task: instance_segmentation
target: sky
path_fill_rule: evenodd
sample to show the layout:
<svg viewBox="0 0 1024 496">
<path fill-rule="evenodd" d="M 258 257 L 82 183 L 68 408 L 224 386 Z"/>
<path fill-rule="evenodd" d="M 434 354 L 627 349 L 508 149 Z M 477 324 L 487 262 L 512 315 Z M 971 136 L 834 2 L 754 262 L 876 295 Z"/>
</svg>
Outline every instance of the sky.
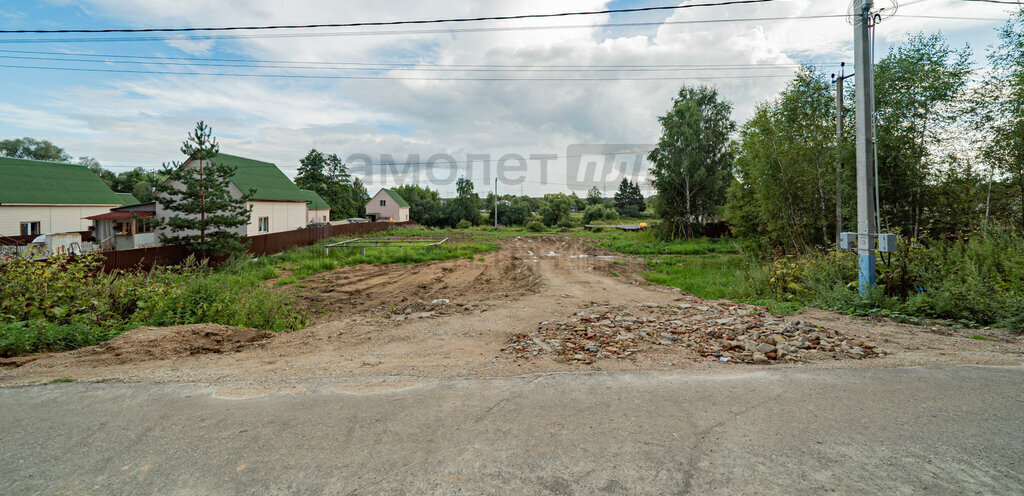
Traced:
<svg viewBox="0 0 1024 496">
<path fill-rule="evenodd" d="M 0 139 L 28 136 L 52 141 L 76 157 L 90 156 L 116 172 L 140 166 L 150 169 L 184 158 L 178 148 L 199 119 L 211 125 L 223 152 L 275 163 L 291 177 L 310 148 L 339 155 L 371 189 L 417 182 L 452 196 L 456 177 L 473 178 L 478 192 L 492 191 L 497 176 L 499 193 L 585 192 L 593 184 L 611 194 L 622 177 L 636 178 L 649 193 L 643 155 L 660 136 L 659 120 L 683 84 L 711 84 L 733 105 L 733 118 L 741 124 L 760 102 L 771 98 L 786 86 L 797 64 L 812 64 L 825 73 L 837 72 L 839 61 L 852 61 L 853 27 L 842 17 L 810 17 L 846 14 L 848 0 L 778 0 L 764 3 L 647 12 L 459 24 L 222 33 L 211 40 L 208 35 L 46 34 L 0 34 Z M 276 0 L 155 2 L 150 0 L 0 0 L 0 29 L 99 29 L 367 22 L 583 11 L 695 3 L 648 0 L 561 0 L 390 1 Z M 913 33 L 942 31 L 953 46 L 971 45 L 977 67 L 985 64 L 984 53 L 1011 6 L 956 0 L 907 0 L 876 29 L 876 59 Z M 762 20 L 735 22 L 696 22 L 753 18 Z M 70 72 L 39 67 L 87 69 Z"/>
</svg>

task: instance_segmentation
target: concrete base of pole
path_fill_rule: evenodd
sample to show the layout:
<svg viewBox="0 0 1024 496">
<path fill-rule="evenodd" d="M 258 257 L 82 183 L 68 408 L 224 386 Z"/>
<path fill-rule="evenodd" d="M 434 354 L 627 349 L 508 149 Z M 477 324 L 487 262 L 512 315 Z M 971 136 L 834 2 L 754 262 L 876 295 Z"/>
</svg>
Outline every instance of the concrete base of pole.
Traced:
<svg viewBox="0 0 1024 496">
<path fill-rule="evenodd" d="M 859 292 L 862 297 L 866 297 L 869 293 L 876 283 L 876 258 L 873 253 L 860 253 L 858 256 L 858 282 Z"/>
</svg>

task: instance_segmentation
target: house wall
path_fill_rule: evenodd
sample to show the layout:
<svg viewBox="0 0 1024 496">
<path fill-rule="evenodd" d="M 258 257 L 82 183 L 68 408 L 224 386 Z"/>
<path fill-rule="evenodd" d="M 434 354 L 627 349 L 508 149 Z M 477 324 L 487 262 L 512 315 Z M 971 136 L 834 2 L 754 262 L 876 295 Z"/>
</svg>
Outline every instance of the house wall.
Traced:
<svg viewBox="0 0 1024 496">
<path fill-rule="evenodd" d="M 258 218 L 263 217 L 269 217 L 269 234 L 303 228 L 307 225 L 307 204 L 303 202 L 270 201 L 252 200 L 247 203 L 253 208 L 246 234 L 250 236 L 268 233 L 268 232 L 259 232 Z"/>
<path fill-rule="evenodd" d="M 119 205 L 57 205 L 53 206 L 39 205 L 0 205 L 0 235 L 9 236 L 15 236 L 20 235 L 20 222 L 40 221 L 40 233 L 83 231 L 89 230 L 94 221 L 83 219 L 86 217 L 105 213 Z"/>
<path fill-rule="evenodd" d="M 303 202 L 295 202 L 252 200 L 246 203 L 252 208 L 249 224 L 232 230 L 247 236 L 266 234 L 259 232 L 258 219 L 265 216 L 270 218 L 270 233 L 292 230 L 302 228 L 307 225 L 307 204 Z M 163 208 L 160 203 L 156 201 L 155 214 L 156 219 L 164 219 L 175 214 Z M 243 194 L 234 184 L 230 184 L 229 189 L 233 197 L 240 198 Z M 188 167 L 198 167 L 198 162 L 191 160 L 187 160 L 184 165 Z M 171 235 L 170 231 L 164 228 L 157 230 L 157 240 L 160 234 Z M 181 184 L 177 182 L 171 182 L 178 188 L 182 188 Z M 193 232 L 182 232 L 177 234 L 196 234 Z"/>
<path fill-rule="evenodd" d="M 375 214 L 378 219 L 385 218 L 389 218 L 398 221 L 403 221 L 408 220 L 408 207 L 399 207 L 398 203 L 394 201 L 388 193 L 382 189 L 366 204 L 366 212 L 367 216 Z M 386 206 L 380 206 L 380 200 L 386 200 Z M 402 217 L 404 209 L 404 220 Z"/>
<path fill-rule="evenodd" d="M 183 215 L 165 209 L 159 201 L 155 202 L 154 212 L 155 220 L 163 222 L 168 218 L 177 215 Z M 155 232 L 157 240 L 162 235 L 166 236 L 177 235 L 189 235 L 198 234 L 198 231 L 184 231 L 173 233 L 165 227 L 158 227 Z M 233 197 L 237 198 L 241 197 L 241 192 L 233 185 L 229 185 L 229 189 Z M 183 164 L 184 167 L 194 168 L 198 166 L 198 162 L 190 159 Z M 243 235 L 247 233 L 247 226 L 243 226 L 230 230 Z M 171 184 L 177 189 L 184 189 L 183 185 L 178 181 L 167 181 L 167 184 Z M 192 215 L 184 215 L 182 216 L 198 218 L 200 215 L 194 214 Z M 157 197 L 164 196 L 164 193 L 156 192 Z M 254 223 L 254 220 L 249 221 Z"/>
<path fill-rule="evenodd" d="M 315 210 L 309 209 L 311 210 L 307 210 L 307 224 L 316 222 L 325 223 L 330 220 L 330 209 L 323 209 Z"/>
</svg>

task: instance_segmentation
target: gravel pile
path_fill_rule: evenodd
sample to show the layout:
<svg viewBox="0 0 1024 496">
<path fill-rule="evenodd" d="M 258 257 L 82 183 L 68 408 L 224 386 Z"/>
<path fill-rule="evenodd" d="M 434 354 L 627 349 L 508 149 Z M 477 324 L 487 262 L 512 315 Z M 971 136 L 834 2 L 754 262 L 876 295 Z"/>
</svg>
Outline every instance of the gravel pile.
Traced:
<svg viewBox="0 0 1024 496">
<path fill-rule="evenodd" d="M 646 350 L 685 347 L 698 356 L 725 362 L 759 363 L 766 364 L 782 361 L 803 361 L 811 358 L 860 359 L 885 354 L 872 343 L 856 340 L 831 330 L 810 325 L 797 320 L 789 321 L 768 314 L 754 307 L 722 302 L 702 302 L 697 304 L 683 303 L 672 305 L 644 304 L 641 308 L 597 307 L 578 312 L 571 320 L 541 322 L 533 333 L 514 335 L 502 351 L 518 359 L 527 359 L 543 355 L 552 355 L 569 362 L 588 363 L 607 358 L 627 358 Z"/>
</svg>

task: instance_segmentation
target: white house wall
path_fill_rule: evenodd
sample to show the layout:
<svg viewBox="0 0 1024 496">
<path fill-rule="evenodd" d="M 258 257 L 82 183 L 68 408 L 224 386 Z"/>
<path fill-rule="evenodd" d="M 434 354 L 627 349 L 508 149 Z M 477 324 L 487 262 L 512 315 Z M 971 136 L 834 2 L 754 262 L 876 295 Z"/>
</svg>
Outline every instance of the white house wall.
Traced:
<svg viewBox="0 0 1024 496">
<path fill-rule="evenodd" d="M 248 204 L 252 209 L 249 224 L 232 230 L 248 236 L 268 233 L 261 233 L 258 229 L 258 219 L 265 216 L 270 218 L 270 233 L 299 229 L 306 227 L 307 209 L 308 205 L 304 202 L 250 200 Z M 167 210 L 157 201 L 155 208 L 155 218 L 164 219 L 177 214 Z M 229 190 L 233 197 L 238 198 L 242 196 L 242 192 L 233 184 L 229 184 Z M 199 164 L 193 160 L 187 160 L 183 166 L 194 168 Z M 157 238 L 160 234 L 171 235 L 170 231 L 165 228 L 157 229 Z M 177 189 L 182 189 L 183 185 L 178 181 L 171 182 Z M 197 234 L 197 232 L 184 231 L 174 234 Z M 198 215 L 192 216 L 198 218 Z"/>
<path fill-rule="evenodd" d="M 33 205 L 29 206 L 13 205 L 0 205 L 0 235 L 9 236 L 20 236 L 20 222 L 40 222 L 40 233 L 47 233 L 81 231 L 89 230 L 93 222 L 83 218 L 109 212 L 111 208 L 117 207 L 119 205 L 59 205 L 51 206 Z"/>
<path fill-rule="evenodd" d="M 253 200 L 248 202 L 252 208 L 251 219 L 247 229 L 247 235 L 251 236 L 293 230 L 303 228 L 307 225 L 306 221 L 307 215 L 307 204 L 302 202 L 268 201 Z M 269 217 L 269 232 L 258 232 L 258 221 L 259 217 Z"/>
<path fill-rule="evenodd" d="M 325 223 L 330 220 L 330 209 L 320 209 L 316 210 L 310 209 L 307 214 L 307 223 L 316 223 L 314 222 Z"/>
</svg>

